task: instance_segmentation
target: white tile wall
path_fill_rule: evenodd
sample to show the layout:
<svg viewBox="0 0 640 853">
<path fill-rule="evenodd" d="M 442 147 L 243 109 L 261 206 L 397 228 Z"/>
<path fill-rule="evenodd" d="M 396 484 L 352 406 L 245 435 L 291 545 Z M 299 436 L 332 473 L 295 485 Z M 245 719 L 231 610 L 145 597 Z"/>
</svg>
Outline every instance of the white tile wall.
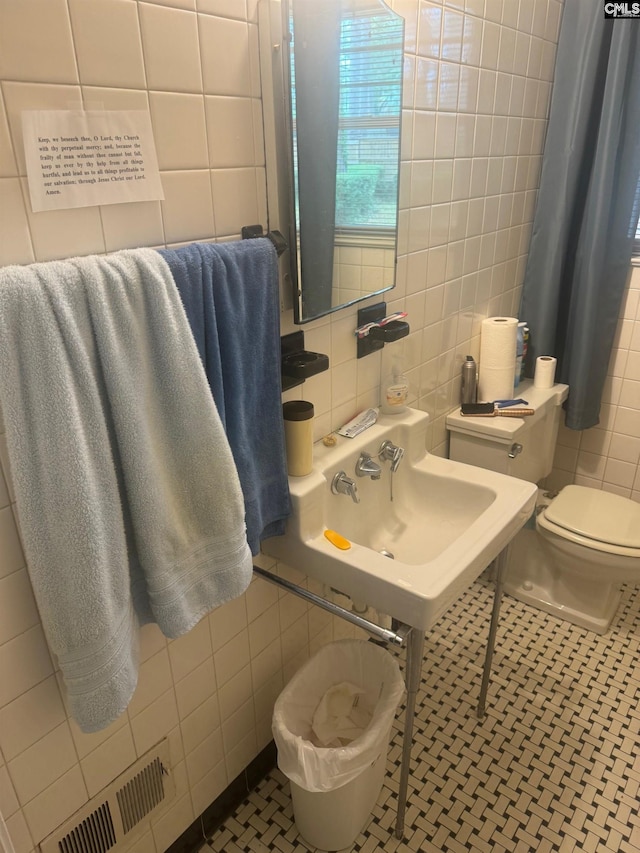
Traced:
<svg viewBox="0 0 640 853">
<path fill-rule="evenodd" d="M 0 0 L 0 264 L 23 263 L 142 245 L 156 246 L 201 239 L 236 239 L 242 225 L 267 221 L 255 0 Z M 286 394 L 314 401 L 316 439 L 338 426 L 360 409 L 377 403 L 380 380 L 397 350 L 404 354 L 413 403 L 432 415 L 428 441 L 433 452 L 446 453 L 445 415 L 457 397 L 460 363 L 468 352 L 478 357 L 480 321 L 488 315 L 516 313 L 534 209 L 562 0 L 390 0 L 406 22 L 406 40 L 399 248 L 397 288 L 387 295 L 389 311 L 408 310 L 411 336 L 377 354 L 355 361 L 355 307 L 305 325 L 307 348 L 330 354 L 332 368 Z M 159 738 L 168 736 L 179 795 L 136 846 L 138 853 L 164 850 L 269 740 L 272 702 L 297 667 L 320 646 L 350 628 L 257 580 L 244 596 L 213 612 L 188 636 L 169 643 L 152 625 L 142 630 L 140 684 L 128 711 L 104 732 L 85 736 L 68 717 L 59 681 L 34 609 L 14 520 L 4 437 L 0 431 L 0 640 L 0 803 L 17 853 L 30 853 L 38 842 Z M 29 207 L 20 120 L 23 109 L 66 109 L 82 105 L 96 109 L 150 109 L 166 200 L 32 214 Z M 640 498 L 638 459 L 640 427 L 640 272 L 636 270 L 628 292 L 601 425 L 581 435 L 562 432 L 555 478 L 592 483 Z M 295 567 L 276 567 L 293 582 L 308 583 Z M 282 333 L 294 330 L 290 310 L 282 314 Z M 372 261 L 370 275 L 380 275 Z"/>
</svg>

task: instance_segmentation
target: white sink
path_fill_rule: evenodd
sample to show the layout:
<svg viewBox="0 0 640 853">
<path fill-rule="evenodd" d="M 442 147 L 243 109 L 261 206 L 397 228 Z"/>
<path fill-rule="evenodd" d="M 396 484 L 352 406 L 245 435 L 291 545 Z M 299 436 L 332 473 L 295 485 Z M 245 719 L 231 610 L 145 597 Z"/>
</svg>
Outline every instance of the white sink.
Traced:
<svg viewBox="0 0 640 853">
<path fill-rule="evenodd" d="M 289 479 L 293 510 L 284 535 L 263 541 L 264 552 L 346 594 L 415 627 L 428 630 L 446 610 L 502 550 L 534 511 L 536 487 L 528 482 L 428 454 L 424 448 L 428 415 L 411 409 L 401 415 L 380 417 L 377 423 L 353 440 L 338 436 L 338 445 L 328 448 L 319 443 L 314 449 L 314 469 L 311 475 Z M 383 469 L 380 480 L 356 477 L 355 464 L 362 450 L 370 453 Z M 406 450 L 396 474 L 390 474 L 390 464 L 377 459 L 380 446 L 385 439 Z M 340 470 L 356 482 L 360 503 L 354 503 L 349 495 L 331 493 L 331 481 Z M 351 542 L 349 550 L 341 550 L 323 536 L 326 529 L 334 530 Z M 381 552 L 393 553 L 393 560 Z M 394 501 L 390 501 L 391 484 Z"/>
</svg>

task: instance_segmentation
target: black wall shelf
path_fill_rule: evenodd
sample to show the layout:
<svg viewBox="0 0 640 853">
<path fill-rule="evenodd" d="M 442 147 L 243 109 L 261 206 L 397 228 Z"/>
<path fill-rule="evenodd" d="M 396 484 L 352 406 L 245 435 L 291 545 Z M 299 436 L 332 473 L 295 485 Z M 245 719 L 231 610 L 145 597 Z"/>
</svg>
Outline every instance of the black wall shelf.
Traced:
<svg viewBox="0 0 640 853">
<path fill-rule="evenodd" d="M 304 350 L 304 332 L 300 330 L 281 337 L 281 369 L 282 391 L 284 391 L 301 384 L 307 379 L 314 375 L 327 370 L 329 366 L 329 358 L 325 354 Z"/>
</svg>

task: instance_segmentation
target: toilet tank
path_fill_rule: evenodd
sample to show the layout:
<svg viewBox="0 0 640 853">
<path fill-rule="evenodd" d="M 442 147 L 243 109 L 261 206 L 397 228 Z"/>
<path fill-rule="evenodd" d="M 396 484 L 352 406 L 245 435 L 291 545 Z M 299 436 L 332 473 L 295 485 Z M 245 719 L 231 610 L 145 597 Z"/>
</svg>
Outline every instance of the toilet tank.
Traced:
<svg viewBox="0 0 640 853">
<path fill-rule="evenodd" d="M 535 410 L 533 415 L 521 418 L 499 417 L 466 417 L 461 415 L 459 409 L 447 415 L 447 427 L 450 433 L 450 445 L 449 458 L 537 483 L 551 472 L 561 412 L 561 406 L 568 394 L 568 385 L 557 384 L 548 389 L 534 388 L 531 380 L 519 384 L 517 394 L 527 401 L 528 407 Z"/>
</svg>

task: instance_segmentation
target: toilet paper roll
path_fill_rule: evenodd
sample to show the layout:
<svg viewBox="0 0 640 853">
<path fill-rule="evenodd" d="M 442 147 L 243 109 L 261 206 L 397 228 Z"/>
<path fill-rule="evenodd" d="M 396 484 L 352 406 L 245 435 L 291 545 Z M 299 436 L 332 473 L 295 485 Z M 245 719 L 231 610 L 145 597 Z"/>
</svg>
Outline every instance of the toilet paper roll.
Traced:
<svg viewBox="0 0 640 853">
<path fill-rule="evenodd" d="M 478 401 L 489 402 L 498 399 L 508 399 L 514 396 L 514 385 L 516 350 L 518 319 L 509 317 L 491 317 L 482 321 L 481 330 L 478 387 Z"/>
<path fill-rule="evenodd" d="M 549 356 L 539 356 L 536 361 L 533 384 L 535 388 L 548 389 L 554 385 L 557 360 L 553 357 Z"/>
</svg>

